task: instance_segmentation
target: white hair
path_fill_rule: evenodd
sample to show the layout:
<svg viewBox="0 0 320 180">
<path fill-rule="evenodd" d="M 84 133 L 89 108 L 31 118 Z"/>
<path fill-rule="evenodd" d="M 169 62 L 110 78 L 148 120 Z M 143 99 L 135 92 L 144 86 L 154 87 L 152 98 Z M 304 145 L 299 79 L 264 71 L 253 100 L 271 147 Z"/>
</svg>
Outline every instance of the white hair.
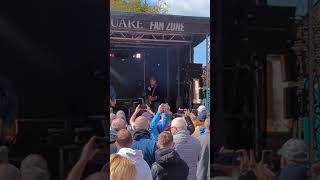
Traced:
<svg viewBox="0 0 320 180">
<path fill-rule="evenodd" d="M 181 117 L 180 117 L 173 119 L 173 121 L 171 123 L 172 128 L 173 126 L 177 128 L 178 131 L 183 130 L 187 130 L 187 124 L 185 119 Z"/>
<path fill-rule="evenodd" d="M 10 164 L 0 164 L 0 179 L 7 180 L 21 180 L 21 175 L 19 169 L 14 166 Z"/>
<path fill-rule="evenodd" d="M 26 169 L 33 168 L 33 167 L 37 167 L 45 171 L 48 171 L 47 161 L 40 155 L 36 154 L 31 154 L 29 155 L 21 162 L 20 169 L 22 171 Z"/>
<path fill-rule="evenodd" d="M 119 131 L 119 130 L 127 128 L 126 127 L 126 123 L 123 119 L 119 118 L 117 118 L 113 120 L 111 124 L 111 129 L 116 130 L 114 131 Z"/>
<path fill-rule="evenodd" d="M 126 116 L 124 111 L 120 110 L 118 112 L 117 110 L 116 117 L 119 118 L 120 118 L 126 121 Z"/>
<path fill-rule="evenodd" d="M 49 173 L 46 171 L 38 167 L 29 167 L 31 168 L 26 168 L 22 170 L 21 171 L 21 175 L 23 180 L 50 180 Z"/>
</svg>

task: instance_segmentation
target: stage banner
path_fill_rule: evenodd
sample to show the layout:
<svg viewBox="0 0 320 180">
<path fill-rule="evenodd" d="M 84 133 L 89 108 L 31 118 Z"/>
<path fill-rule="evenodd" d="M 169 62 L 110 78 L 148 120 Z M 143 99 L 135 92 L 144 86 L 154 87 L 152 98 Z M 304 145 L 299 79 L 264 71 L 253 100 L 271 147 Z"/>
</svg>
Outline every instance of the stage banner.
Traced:
<svg viewBox="0 0 320 180">
<path fill-rule="evenodd" d="M 210 33 L 210 18 L 202 17 L 175 16 L 171 15 L 147 14 L 138 14 L 118 12 L 111 12 L 110 26 L 110 30 L 136 31 L 143 32 L 157 32 L 161 33 L 165 32 L 169 34 L 206 34 Z"/>
</svg>

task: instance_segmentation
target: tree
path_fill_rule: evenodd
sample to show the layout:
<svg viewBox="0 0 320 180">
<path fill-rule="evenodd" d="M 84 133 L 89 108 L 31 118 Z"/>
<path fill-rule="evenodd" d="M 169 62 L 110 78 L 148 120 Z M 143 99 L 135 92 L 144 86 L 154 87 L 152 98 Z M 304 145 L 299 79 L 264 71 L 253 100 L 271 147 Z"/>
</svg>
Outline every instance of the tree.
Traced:
<svg viewBox="0 0 320 180">
<path fill-rule="evenodd" d="M 110 3 L 110 7 L 111 11 L 131 12 L 139 13 L 143 13 L 162 14 L 167 13 L 167 9 L 168 9 L 167 3 L 163 0 L 158 0 L 158 1 L 157 5 L 151 5 L 146 1 L 148 0 L 111 0 Z"/>
</svg>

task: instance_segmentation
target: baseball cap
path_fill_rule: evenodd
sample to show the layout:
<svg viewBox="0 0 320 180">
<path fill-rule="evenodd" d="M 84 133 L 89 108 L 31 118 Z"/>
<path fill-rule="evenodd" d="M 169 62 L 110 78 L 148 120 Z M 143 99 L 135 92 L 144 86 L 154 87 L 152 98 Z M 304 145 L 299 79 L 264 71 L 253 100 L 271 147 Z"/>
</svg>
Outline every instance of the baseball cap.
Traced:
<svg viewBox="0 0 320 180">
<path fill-rule="evenodd" d="M 291 161 L 303 164 L 308 163 L 309 159 L 308 147 L 302 140 L 294 138 L 292 138 L 285 142 L 281 148 L 278 152 L 279 155 L 282 156 L 288 160 Z"/>
<path fill-rule="evenodd" d="M 207 109 L 204 105 L 200 105 L 197 109 L 198 113 L 205 111 L 207 111 Z"/>
</svg>

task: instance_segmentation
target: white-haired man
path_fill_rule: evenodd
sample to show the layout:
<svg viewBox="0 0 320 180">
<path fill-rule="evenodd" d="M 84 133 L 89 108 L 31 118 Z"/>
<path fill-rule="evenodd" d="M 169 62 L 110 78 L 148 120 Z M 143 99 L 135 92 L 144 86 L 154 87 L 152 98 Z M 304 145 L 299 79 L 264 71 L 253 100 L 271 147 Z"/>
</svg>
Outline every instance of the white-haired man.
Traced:
<svg viewBox="0 0 320 180">
<path fill-rule="evenodd" d="M 20 169 L 22 177 L 23 180 L 50 180 L 49 173 L 47 162 L 45 159 L 45 158 L 38 154 L 30 154 L 21 162 Z"/>
<path fill-rule="evenodd" d="M 113 154 L 111 153 L 116 153 L 117 151 L 117 147 L 115 145 L 116 138 L 118 131 L 122 129 L 126 129 L 126 124 L 124 120 L 120 118 L 117 118 L 113 120 L 110 127 L 110 153 Z"/>
<path fill-rule="evenodd" d="M 181 158 L 182 159 L 186 162 L 189 168 L 189 171 L 188 180 L 196 180 L 197 164 L 200 155 L 201 147 L 199 140 L 196 139 L 190 135 L 190 133 L 187 128 L 187 124 L 185 119 L 180 117 L 174 119 L 171 124 L 171 133 L 173 134 L 173 138 L 175 145 L 175 149 L 178 153 Z"/>
</svg>

